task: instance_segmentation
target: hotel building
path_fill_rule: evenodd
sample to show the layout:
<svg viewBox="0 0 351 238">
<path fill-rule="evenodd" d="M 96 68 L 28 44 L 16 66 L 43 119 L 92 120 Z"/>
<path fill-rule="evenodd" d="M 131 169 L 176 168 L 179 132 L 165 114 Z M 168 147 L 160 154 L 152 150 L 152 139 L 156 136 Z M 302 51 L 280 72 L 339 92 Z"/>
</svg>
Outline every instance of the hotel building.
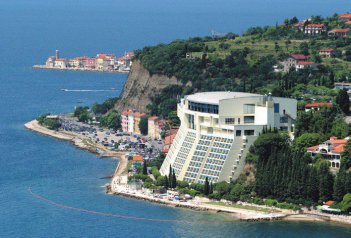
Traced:
<svg viewBox="0 0 351 238">
<path fill-rule="evenodd" d="M 286 131 L 293 137 L 294 126 L 294 122 L 297 112 L 297 103 L 296 99 L 281 98 L 264 95 L 236 92 L 204 92 L 187 96 L 178 103 L 177 108 L 177 114 L 181 121 L 181 125 L 162 166 L 160 170 L 162 175 L 168 175 L 170 164 L 175 172 L 178 180 L 184 180 L 193 183 L 204 183 L 206 176 L 212 182 L 236 180 L 243 170 L 245 163 L 245 157 L 250 146 L 265 126 L 274 127 Z"/>
</svg>

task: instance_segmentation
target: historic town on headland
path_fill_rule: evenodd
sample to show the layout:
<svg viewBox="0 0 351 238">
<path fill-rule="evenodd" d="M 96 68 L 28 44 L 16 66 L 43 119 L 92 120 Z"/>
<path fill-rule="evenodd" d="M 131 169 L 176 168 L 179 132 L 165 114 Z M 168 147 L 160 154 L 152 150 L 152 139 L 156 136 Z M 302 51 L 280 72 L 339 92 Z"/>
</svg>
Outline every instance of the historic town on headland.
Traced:
<svg viewBox="0 0 351 238">
<path fill-rule="evenodd" d="M 128 73 L 132 65 L 132 59 L 134 55 L 134 52 L 127 52 L 121 57 L 117 57 L 113 54 L 97 54 L 96 57 L 90 57 L 86 56 L 76 57 L 72 59 L 62 58 L 61 59 L 59 50 L 56 50 L 55 56 L 51 56 L 46 60 L 45 65 L 34 65 L 33 68 L 65 70 L 93 71 L 104 72 Z"/>
<path fill-rule="evenodd" d="M 351 142 L 350 137 L 351 53 L 351 12 L 324 18 L 316 15 L 302 22 L 295 18 L 285 20 L 281 25 L 249 28 L 242 36 L 231 33 L 220 36 L 190 38 L 130 52 L 119 58 L 109 54 L 98 54 L 95 58 L 79 57 L 72 59 L 61 59 L 57 50 L 55 56 L 49 57 L 44 68 L 49 68 L 128 72 L 133 67 L 121 96 L 92 105 L 76 107 L 74 113 L 58 115 L 45 114 L 26 124 L 27 128 L 58 138 L 71 141 L 76 145 L 105 157 L 117 157 L 119 161 L 111 182 L 107 187 L 108 193 L 132 197 L 173 206 L 202 210 L 232 213 L 247 221 L 286 219 L 291 220 L 312 220 L 351 223 Z"/>
</svg>

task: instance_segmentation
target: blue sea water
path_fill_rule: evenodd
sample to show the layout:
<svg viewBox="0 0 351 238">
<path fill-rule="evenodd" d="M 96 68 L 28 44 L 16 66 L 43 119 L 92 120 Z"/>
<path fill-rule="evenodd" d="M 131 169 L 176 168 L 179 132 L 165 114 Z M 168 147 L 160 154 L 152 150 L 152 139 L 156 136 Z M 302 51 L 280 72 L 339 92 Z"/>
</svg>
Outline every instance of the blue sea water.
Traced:
<svg viewBox="0 0 351 238">
<path fill-rule="evenodd" d="M 80 102 L 87 105 L 118 95 L 120 91 L 88 92 L 63 92 L 61 88 L 74 89 L 90 89 L 107 90 L 114 88 L 121 90 L 127 75 L 78 72 L 68 72 L 33 70 L 31 66 L 42 62 L 58 48 L 63 57 L 73 57 L 79 55 L 94 55 L 101 52 L 111 52 L 119 54 L 148 45 L 169 42 L 177 38 L 209 35 L 211 30 L 240 33 L 249 26 L 274 24 L 286 18 L 296 16 L 302 18 L 319 14 L 326 16 L 338 12 L 351 11 L 351 4 L 349 0 L 285 0 L 219 0 L 215 1 L 207 0 L 136 0 L 132 1 L 106 0 L 95 1 L 91 0 L 0 0 L 0 237 L 306 237 L 351 237 L 351 227 L 325 223 L 291 222 L 258 223 L 222 222 L 226 218 L 218 215 L 172 208 L 121 197 L 105 195 L 103 185 L 109 181 L 101 178 L 112 174 L 118 161 L 110 159 L 100 159 L 89 153 L 75 148 L 71 144 L 37 134 L 24 129 L 23 124 L 43 113 L 59 113 L 72 111 Z M 205 223 L 190 223 L 158 222 L 101 216 L 58 207 L 32 196 L 28 190 L 30 186 L 34 192 L 58 203 L 80 208 L 129 216 L 163 219 L 196 220 L 215 219 L 219 222 Z"/>
</svg>

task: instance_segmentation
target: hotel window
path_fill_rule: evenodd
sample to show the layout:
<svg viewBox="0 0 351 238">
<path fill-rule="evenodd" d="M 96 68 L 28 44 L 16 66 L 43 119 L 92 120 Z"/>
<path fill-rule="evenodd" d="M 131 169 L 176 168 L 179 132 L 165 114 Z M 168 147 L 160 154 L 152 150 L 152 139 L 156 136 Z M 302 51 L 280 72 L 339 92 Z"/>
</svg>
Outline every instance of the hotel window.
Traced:
<svg viewBox="0 0 351 238">
<path fill-rule="evenodd" d="M 253 124 L 255 119 L 255 117 L 253 116 L 244 116 L 244 124 Z"/>
<path fill-rule="evenodd" d="M 238 118 L 238 124 L 240 124 L 240 118 Z"/>
<path fill-rule="evenodd" d="M 236 136 L 241 136 L 241 130 L 236 130 Z"/>
<path fill-rule="evenodd" d="M 188 115 L 188 121 L 190 130 L 191 129 L 195 129 L 194 119 L 194 115 Z"/>
<path fill-rule="evenodd" d="M 288 117 L 280 117 L 280 123 L 288 123 Z"/>
<path fill-rule="evenodd" d="M 235 118 L 225 118 L 225 124 L 234 124 L 235 122 Z"/>
<path fill-rule="evenodd" d="M 255 112 L 255 105 L 253 104 L 244 104 L 243 107 L 244 114 L 254 114 Z"/>
<path fill-rule="evenodd" d="M 254 130 L 244 130 L 244 135 L 246 136 L 250 136 L 254 135 Z"/>
<path fill-rule="evenodd" d="M 274 103 L 274 113 L 279 113 L 279 109 L 280 107 L 279 103 Z"/>
</svg>

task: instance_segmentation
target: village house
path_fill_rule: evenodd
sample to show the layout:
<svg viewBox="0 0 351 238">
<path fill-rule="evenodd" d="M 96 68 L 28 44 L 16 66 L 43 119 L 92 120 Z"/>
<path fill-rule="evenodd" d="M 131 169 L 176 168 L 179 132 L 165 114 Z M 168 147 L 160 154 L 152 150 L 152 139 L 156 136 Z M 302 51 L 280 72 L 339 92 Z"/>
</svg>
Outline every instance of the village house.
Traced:
<svg viewBox="0 0 351 238">
<path fill-rule="evenodd" d="M 314 103 L 307 103 L 305 106 L 305 111 L 307 112 L 311 110 L 317 111 L 319 110 L 323 107 L 332 107 L 333 105 L 333 103 L 323 102 L 316 102 Z"/>
<path fill-rule="evenodd" d="M 115 55 L 111 54 L 98 54 L 96 58 L 96 69 L 101 70 L 107 70 L 112 67 L 113 67 L 113 63 L 114 61 Z"/>
<path fill-rule="evenodd" d="M 67 59 L 63 58 L 58 58 L 60 59 L 55 59 L 55 63 L 54 67 L 56 68 L 60 68 L 62 69 L 67 68 L 68 63 Z"/>
<path fill-rule="evenodd" d="M 348 38 L 351 34 L 351 29 L 349 28 L 336 28 L 332 29 L 332 30 L 328 32 L 328 36 L 338 37 L 343 38 Z"/>
<path fill-rule="evenodd" d="M 310 24 L 306 22 L 301 22 L 294 25 L 294 27 L 295 27 L 300 31 L 304 32 L 305 34 L 312 35 L 318 35 L 326 32 L 327 31 L 327 27 L 323 24 Z"/>
<path fill-rule="evenodd" d="M 349 136 L 344 139 L 339 139 L 336 137 L 330 137 L 330 139 L 319 145 L 309 147 L 307 150 L 312 156 L 315 156 L 319 154 L 323 156 L 323 158 L 329 161 L 330 163 L 330 167 L 334 169 L 339 169 L 340 167 L 340 162 L 343 151 L 344 153 L 344 148 L 349 139 Z"/>
<path fill-rule="evenodd" d="M 316 70 L 318 66 L 318 64 L 314 62 L 308 61 L 300 61 L 302 62 L 297 62 L 295 67 L 296 71 L 307 69 L 309 69 Z"/>
<path fill-rule="evenodd" d="M 305 62 L 307 58 L 305 55 L 301 54 L 291 54 L 283 63 L 284 69 L 283 67 L 283 72 L 289 72 L 292 67 L 297 68 L 297 63 L 301 62 Z"/>
<path fill-rule="evenodd" d="M 55 56 L 50 56 L 47 60 L 45 65 L 47 66 L 45 67 L 54 67 L 55 66 L 55 62 L 56 58 Z"/>
<path fill-rule="evenodd" d="M 342 14 L 339 15 L 339 21 L 342 22 L 346 22 L 344 23 L 351 21 L 351 13 L 347 13 L 349 12 Z"/>
<path fill-rule="evenodd" d="M 330 48 L 324 48 L 319 50 L 319 54 L 321 57 L 325 57 L 330 58 L 334 56 L 334 49 Z"/>
<path fill-rule="evenodd" d="M 84 60 L 83 58 L 82 64 L 83 68 L 88 69 L 95 69 L 96 61 L 96 59 L 94 58 L 88 57 L 84 57 Z"/>
<path fill-rule="evenodd" d="M 152 139 L 161 139 L 161 132 L 163 131 L 165 124 L 164 125 L 164 120 L 162 120 L 156 116 L 153 116 L 148 118 L 148 136 Z"/>
</svg>

